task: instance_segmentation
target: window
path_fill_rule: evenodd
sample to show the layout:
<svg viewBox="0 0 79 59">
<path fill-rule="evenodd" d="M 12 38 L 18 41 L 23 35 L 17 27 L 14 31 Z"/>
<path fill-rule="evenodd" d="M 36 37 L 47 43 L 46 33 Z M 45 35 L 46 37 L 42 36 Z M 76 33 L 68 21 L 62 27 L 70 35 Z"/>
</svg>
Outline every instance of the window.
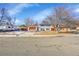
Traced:
<svg viewBox="0 0 79 59">
<path fill-rule="evenodd" d="M 8 28 L 10 28 L 9 26 Z"/>
<path fill-rule="evenodd" d="M 50 29 L 51 28 L 46 28 L 46 31 L 49 31 Z"/>
<path fill-rule="evenodd" d="M 45 29 L 43 28 L 41 28 L 41 31 L 45 31 Z"/>
</svg>

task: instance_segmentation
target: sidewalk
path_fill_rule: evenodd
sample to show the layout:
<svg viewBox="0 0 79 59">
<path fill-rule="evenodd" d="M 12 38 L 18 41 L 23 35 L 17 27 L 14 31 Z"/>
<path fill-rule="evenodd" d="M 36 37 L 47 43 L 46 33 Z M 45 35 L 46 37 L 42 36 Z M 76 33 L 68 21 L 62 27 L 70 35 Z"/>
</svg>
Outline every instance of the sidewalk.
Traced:
<svg viewBox="0 0 79 59">
<path fill-rule="evenodd" d="M 33 34 L 29 33 L 30 34 L 26 33 L 28 34 L 3 34 L 5 35 L 1 34 L 0 33 L 0 37 L 60 37 L 73 36 L 79 36 L 79 34 L 61 34 L 49 35 L 35 35 L 32 33 Z"/>
</svg>

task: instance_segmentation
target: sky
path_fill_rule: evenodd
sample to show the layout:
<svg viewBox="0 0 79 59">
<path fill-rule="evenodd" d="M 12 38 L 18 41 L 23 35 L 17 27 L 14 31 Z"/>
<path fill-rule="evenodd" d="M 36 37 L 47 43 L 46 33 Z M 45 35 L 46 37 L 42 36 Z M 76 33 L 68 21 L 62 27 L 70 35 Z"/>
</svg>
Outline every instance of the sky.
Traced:
<svg viewBox="0 0 79 59">
<path fill-rule="evenodd" d="M 24 24 L 25 20 L 25 19 L 30 18 L 37 22 L 39 22 L 39 23 L 45 18 L 49 15 L 54 13 L 54 8 L 61 6 L 64 6 L 65 8 L 69 8 L 68 9 L 73 11 L 73 15 L 77 17 L 79 17 L 79 4 L 75 3 L 77 4 L 69 3 L 71 4 L 65 3 L 66 4 L 62 3 L 64 4 L 60 3 L 0 3 L 0 8 L 4 8 L 8 9 L 9 14 L 11 17 L 15 17 L 16 19 L 15 23 L 17 24 L 15 25 L 20 25 Z"/>
</svg>

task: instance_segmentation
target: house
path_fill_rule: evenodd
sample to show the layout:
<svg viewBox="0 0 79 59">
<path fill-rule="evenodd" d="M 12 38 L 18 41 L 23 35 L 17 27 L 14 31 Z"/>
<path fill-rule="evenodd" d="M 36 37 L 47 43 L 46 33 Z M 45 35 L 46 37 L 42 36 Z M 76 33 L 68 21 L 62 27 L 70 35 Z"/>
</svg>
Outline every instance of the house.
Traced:
<svg viewBox="0 0 79 59">
<path fill-rule="evenodd" d="M 51 31 L 52 31 L 56 32 L 56 28 L 55 25 L 52 25 L 51 27 Z"/>
<path fill-rule="evenodd" d="M 76 30 L 79 31 L 79 27 L 76 27 Z"/>
<path fill-rule="evenodd" d="M 35 25 L 31 25 L 29 26 L 28 27 L 28 31 L 34 32 L 37 31 L 37 26 Z"/>
<path fill-rule="evenodd" d="M 38 27 L 38 31 L 56 31 L 55 27 L 51 25 L 39 25 Z"/>
<path fill-rule="evenodd" d="M 61 32 L 69 32 L 70 30 L 70 28 L 66 26 L 62 25 L 61 24 L 60 31 Z"/>
<path fill-rule="evenodd" d="M 38 32 L 44 31 L 48 31 L 57 32 L 57 30 L 56 26 L 52 25 L 37 25 L 39 26 L 35 25 L 28 25 L 30 26 L 20 27 L 20 30 L 32 32 L 40 31 Z M 59 32 L 68 32 L 72 30 L 66 26 L 63 25 L 58 28 L 60 28 Z"/>
<path fill-rule="evenodd" d="M 28 31 L 28 27 L 18 27 L 18 29 L 24 31 Z"/>
<path fill-rule="evenodd" d="M 34 32 L 32 31 L 37 31 L 37 26 L 35 25 L 28 25 L 30 26 L 25 26 L 19 27 L 20 30 L 25 31 L 29 31 Z"/>
<path fill-rule="evenodd" d="M 60 30 L 60 32 L 69 32 L 70 30 L 70 28 L 66 27 L 62 27 Z"/>
<path fill-rule="evenodd" d="M 76 23 L 76 30 L 79 31 L 79 21 L 77 25 Z"/>
<path fill-rule="evenodd" d="M 0 16 L 1 14 L 0 19 L 0 31 L 13 31 L 17 29 L 14 23 L 13 21 L 12 23 L 12 19 L 14 19 L 9 15 L 7 15 L 8 12 L 9 11 L 4 8 L 1 9 L 1 13 Z"/>
</svg>

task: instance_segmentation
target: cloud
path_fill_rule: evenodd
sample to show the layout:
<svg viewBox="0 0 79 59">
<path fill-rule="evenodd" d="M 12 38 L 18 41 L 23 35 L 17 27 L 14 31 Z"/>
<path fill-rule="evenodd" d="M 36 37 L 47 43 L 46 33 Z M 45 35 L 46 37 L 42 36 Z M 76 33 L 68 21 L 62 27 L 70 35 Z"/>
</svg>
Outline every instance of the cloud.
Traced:
<svg viewBox="0 0 79 59">
<path fill-rule="evenodd" d="M 74 12 L 79 12 L 79 8 L 78 8 L 74 10 L 76 11 Z"/>
<path fill-rule="evenodd" d="M 74 12 L 79 12 L 79 4 L 72 4 L 74 5 L 69 5 L 65 8 L 69 9 Z"/>
<path fill-rule="evenodd" d="M 18 14 L 23 11 L 24 8 L 28 8 L 34 6 L 41 6 L 38 4 L 30 4 L 26 3 L 28 4 L 23 3 L 22 4 L 18 4 L 8 11 L 11 16 L 14 16 Z M 19 25 L 24 24 L 24 20 L 20 19 L 17 18 L 15 22 L 16 25 Z"/>
<path fill-rule="evenodd" d="M 24 8 L 28 8 L 34 6 L 39 6 L 39 4 L 30 4 L 26 3 L 28 4 L 22 3 L 24 4 L 18 4 L 13 8 L 10 10 L 9 9 L 9 14 L 12 15 L 16 15 L 16 14 L 21 12 Z"/>
<path fill-rule="evenodd" d="M 53 9 L 51 8 L 47 8 L 49 9 L 45 9 L 41 11 L 32 17 L 32 19 L 39 22 L 39 23 L 43 20 L 49 15 L 52 13 Z"/>
<path fill-rule="evenodd" d="M 16 25 L 20 25 L 24 24 L 24 20 L 16 19 L 15 22 Z"/>
</svg>

